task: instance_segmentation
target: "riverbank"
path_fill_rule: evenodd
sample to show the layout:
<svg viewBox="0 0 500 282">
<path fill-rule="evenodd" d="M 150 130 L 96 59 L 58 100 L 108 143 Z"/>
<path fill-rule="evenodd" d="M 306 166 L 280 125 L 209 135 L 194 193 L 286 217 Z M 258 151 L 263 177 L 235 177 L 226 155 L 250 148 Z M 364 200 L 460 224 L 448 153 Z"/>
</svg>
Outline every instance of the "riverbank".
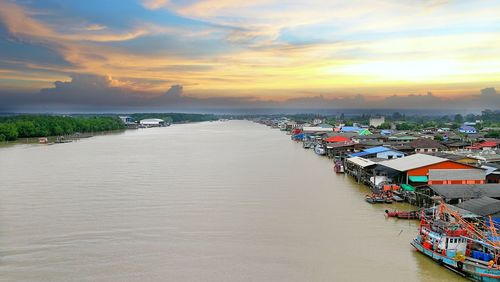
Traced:
<svg viewBox="0 0 500 282">
<path fill-rule="evenodd" d="M 42 137 L 20 138 L 14 141 L 0 141 L 0 147 L 5 147 L 19 145 L 36 145 L 57 144 L 58 140 L 62 143 L 76 142 L 82 139 L 93 138 L 91 137 L 110 135 L 123 134 L 127 129 L 120 129 L 118 130 L 105 131 L 97 132 L 91 132 L 82 134 L 72 135 L 52 136 Z M 41 144 L 39 139 L 46 139 L 48 143 Z"/>
<path fill-rule="evenodd" d="M 13 114 L 0 117 L 0 146 L 12 144 L 29 144 L 38 142 L 51 144 L 58 143 L 64 143 L 90 137 L 99 133 L 101 135 L 111 132 L 129 129 L 136 129 L 140 127 L 162 126 L 169 125 L 173 123 L 179 124 L 186 123 L 208 121 L 213 121 L 218 119 L 215 115 L 209 114 L 160 113 L 136 113 L 129 116 L 108 115 L 84 115 L 80 114 L 70 115 L 37 115 Z"/>
</svg>

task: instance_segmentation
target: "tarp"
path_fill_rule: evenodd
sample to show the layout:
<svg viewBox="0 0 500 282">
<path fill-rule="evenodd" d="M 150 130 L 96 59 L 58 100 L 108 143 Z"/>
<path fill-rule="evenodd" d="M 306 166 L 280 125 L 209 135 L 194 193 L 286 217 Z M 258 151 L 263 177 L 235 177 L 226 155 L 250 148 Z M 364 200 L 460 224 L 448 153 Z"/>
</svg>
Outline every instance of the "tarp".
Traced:
<svg viewBox="0 0 500 282">
<path fill-rule="evenodd" d="M 332 136 L 334 137 L 330 137 L 323 140 L 327 142 L 329 143 L 340 142 L 344 142 L 351 141 L 348 138 L 340 136 Z"/>
<path fill-rule="evenodd" d="M 411 192 L 415 191 L 415 188 L 413 186 L 406 184 L 401 184 L 401 188 L 406 191 L 413 191 Z"/>
<path fill-rule="evenodd" d="M 426 183 L 428 182 L 428 177 L 426 176 L 409 176 L 409 180 L 413 182 Z"/>
</svg>

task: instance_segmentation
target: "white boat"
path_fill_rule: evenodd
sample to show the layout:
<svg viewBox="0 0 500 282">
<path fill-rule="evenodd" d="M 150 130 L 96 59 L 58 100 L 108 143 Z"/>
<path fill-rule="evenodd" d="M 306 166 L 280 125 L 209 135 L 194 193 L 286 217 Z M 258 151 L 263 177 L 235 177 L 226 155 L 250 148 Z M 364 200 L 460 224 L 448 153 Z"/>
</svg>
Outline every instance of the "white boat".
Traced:
<svg viewBox="0 0 500 282">
<path fill-rule="evenodd" d="M 324 147 L 322 146 L 324 145 L 319 144 L 315 146 L 314 150 L 316 154 L 321 155 L 325 155 L 326 153 L 326 151 Z"/>
</svg>

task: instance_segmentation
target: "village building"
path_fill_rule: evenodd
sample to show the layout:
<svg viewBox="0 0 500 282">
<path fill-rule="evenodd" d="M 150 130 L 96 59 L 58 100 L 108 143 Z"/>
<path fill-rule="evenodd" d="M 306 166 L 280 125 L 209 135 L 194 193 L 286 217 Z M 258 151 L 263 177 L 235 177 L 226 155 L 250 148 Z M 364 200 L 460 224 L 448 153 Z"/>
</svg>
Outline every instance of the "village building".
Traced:
<svg viewBox="0 0 500 282">
<path fill-rule="evenodd" d="M 401 183 L 415 185 L 427 184 L 429 172 L 432 169 L 475 169 L 474 167 L 446 159 L 424 154 L 416 154 L 405 157 L 379 162 L 375 170 L 377 175 L 383 175 L 392 179 L 396 183 Z"/>
<path fill-rule="evenodd" d="M 442 152 L 435 152 L 430 154 L 437 157 L 445 158 L 456 162 L 457 162 L 473 166 L 479 166 L 479 160 L 475 158 L 464 155 L 450 153 L 448 152 L 444 152 L 440 151 Z"/>
<path fill-rule="evenodd" d="M 385 117 L 383 116 L 379 117 L 371 117 L 369 120 L 369 126 L 377 128 L 375 127 L 377 127 L 381 125 L 385 122 Z"/>
<path fill-rule="evenodd" d="M 438 184 L 485 184 L 486 180 L 486 171 L 482 169 L 477 168 L 477 169 L 470 168 L 468 169 L 429 169 L 428 182 L 429 185 Z"/>
<path fill-rule="evenodd" d="M 349 174 L 355 178 L 358 183 L 363 183 L 372 186 L 370 179 L 374 174 L 372 171 L 375 167 L 377 163 L 372 160 L 367 159 L 360 157 L 351 157 L 346 159 L 345 164 L 345 173 Z"/>
<path fill-rule="evenodd" d="M 431 139 L 424 138 L 420 138 L 409 143 L 409 146 L 414 149 L 415 153 L 424 153 L 424 154 L 436 152 L 447 149 L 445 148 L 447 147 L 443 145 L 438 141 Z"/>
<path fill-rule="evenodd" d="M 360 143 L 370 141 L 375 141 L 381 143 L 383 143 L 387 141 L 388 140 L 387 136 L 386 136 L 379 134 L 371 134 L 367 135 L 358 135 L 351 137 L 352 141 Z"/>
<path fill-rule="evenodd" d="M 390 147 L 378 146 L 379 147 L 375 147 L 364 149 L 363 151 L 350 154 L 350 157 L 377 158 L 380 159 L 386 159 L 401 158 L 405 156 L 405 154 L 401 152 L 394 150 Z"/>
<path fill-rule="evenodd" d="M 430 185 L 426 188 L 419 189 L 421 194 L 427 194 L 429 200 L 436 199 L 436 196 L 445 202 L 451 204 L 456 204 L 472 199 L 480 198 L 485 196 L 496 199 L 500 199 L 500 184 L 457 184 L 453 185 Z"/>
<path fill-rule="evenodd" d="M 394 135 L 388 137 L 388 141 L 390 141 L 396 143 L 408 143 L 413 141 L 419 138 L 414 136 L 408 135 Z"/>
<path fill-rule="evenodd" d="M 468 200 L 457 204 L 456 206 L 463 209 L 471 212 L 478 215 L 485 217 L 491 216 L 493 218 L 500 218 L 500 200 L 499 200 L 485 196 L 481 196 L 483 197 Z"/>
<path fill-rule="evenodd" d="M 476 128 L 475 128 L 472 126 L 467 125 L 463 125 L 457 130 L 461 133 L 468 134 L 476 134 L 477 132 Z"/>
<path fill-rule="evenodd" d="M 163 119 L 159 119 L 154 118 L 150 119 L 146 119 L 140 120 L 140 125 L 146 127 L 160 127 L 167 126 L 167 124 Z"/>
</svg>

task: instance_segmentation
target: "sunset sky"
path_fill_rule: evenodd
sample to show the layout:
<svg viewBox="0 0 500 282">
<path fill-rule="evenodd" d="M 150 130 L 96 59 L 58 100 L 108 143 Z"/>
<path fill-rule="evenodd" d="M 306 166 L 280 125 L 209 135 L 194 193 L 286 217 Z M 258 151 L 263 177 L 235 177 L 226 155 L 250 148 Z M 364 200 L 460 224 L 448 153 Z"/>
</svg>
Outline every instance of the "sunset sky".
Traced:
<svg viewBox="0 0 500 282">
<path fill-rule="evenodd" d="M 157 106 L 179 108 L 191 106 L 230 107 L 244 106 L 345 107 L 427 107 L 462 107 L 467 106 L 500 108 L 500 95 L 495 90 L 500 84 L 500 1 L 422 1 L 384 0 L 376 1 L 296 0 L 284 1 L 262 0 L 245 1 L 227 0 L 184 1 L 174 0 L 70 0 L 18 1 L 0 0 L 0 110 L 22 110 L 24 106 L 45 105 L 103 107 Z"/>
</svg>

